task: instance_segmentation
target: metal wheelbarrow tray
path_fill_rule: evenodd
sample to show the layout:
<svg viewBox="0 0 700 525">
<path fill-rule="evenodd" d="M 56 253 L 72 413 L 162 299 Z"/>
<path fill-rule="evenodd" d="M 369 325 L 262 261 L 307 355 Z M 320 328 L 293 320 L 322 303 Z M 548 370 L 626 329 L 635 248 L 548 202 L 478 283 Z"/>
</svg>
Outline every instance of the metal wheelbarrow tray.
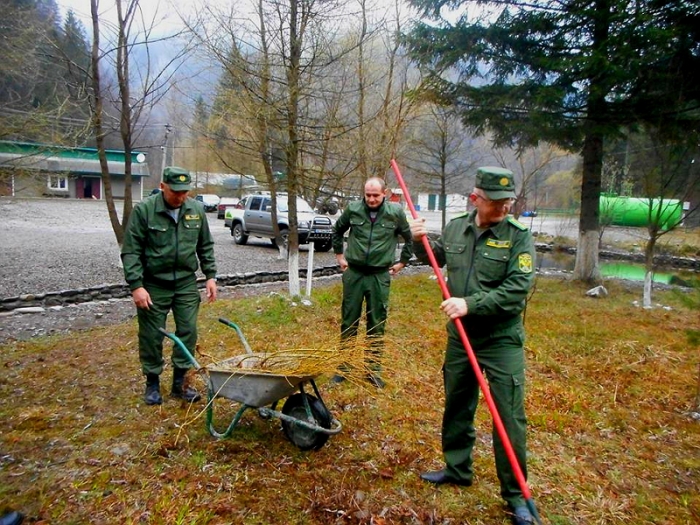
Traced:
<svg viewBox="0 0 700 525">
<path fill-rule="evenodd" d="M 259 364 L 264 354 L 254 354 L 237 324 L 222 318 L 218 321 L 235 329 L 247 353 L 217 363 L 206 369 L 202 368 L 191 353 L 176 335 L 160 330 L 170 339 L 188 356 L 197 370 L 206 375 L 208 393 L 207 414 L 207 428 L 211 435 L 219 439 L 229 437 L 247 409 L 255 407 L 262 418 L 278 417 L 281 421 L 283 430 L 288 439 L 302 450 L 318 450 L 324 445 L 330 436 L 341 432 L 342 424 L 331 416 L 311 375 L 283 375 L 250 370 Z M 216 398 L 222 398 L 234 401 L 241 405 L 224 432 L 217 431 L 214 424 L 214 403 Z M 287 397 L 281 411 L 276 410 L 278 402 Z M 305 392 L 306 384 L 310 384 L 315 395 Z"/>
</svg>

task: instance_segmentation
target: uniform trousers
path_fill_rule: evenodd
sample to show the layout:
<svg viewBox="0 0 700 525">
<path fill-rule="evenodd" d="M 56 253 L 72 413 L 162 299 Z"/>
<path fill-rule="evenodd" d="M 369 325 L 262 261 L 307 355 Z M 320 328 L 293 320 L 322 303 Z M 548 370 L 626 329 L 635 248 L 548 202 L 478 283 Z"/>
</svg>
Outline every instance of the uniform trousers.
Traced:
<svg viewBox="0 0 700 525">
<path fill-rule="evenodd" d="M 524 476 L 527 480 L 526 459 L 526 419 L 524 407 L 524 329 L 520 323 L 478 338 L 469 338 L 479 365 L 488 381 L 489 389 Z M 476 439 L 474 420 L 478 402 L 480 389 L 474 372 L 462 343 L 450 337 L 448 341 L 443 371 L 445 390 L 445 407 L 442 426 L 442 448 L 448 476 L 469 482 L 473 479 L 473 450 Z M 521 490 L 494 425 L 492 429 L 493 449 L 502 498 L 514 507 L 525 504 Z"/>
<path fill-rule="evenodd" d="M 157 283 L 145 281 L 144 286 L 149 293 L 153 303 L 148 310 L 141 308 L 137 309 L 139 328 L 139 356 L 143 373 L 160 375 L 163 370 L 164 361 L 163 356 L 163 346 L 164 334 L 160 332 L 158 328 L 165 328 L 168 313 L 172 310 L 173 317 L 176 329 L 175 334 L 190 352 L 194 356 L 197 339 L 197 319 L 201 298 L 197 285 L 195 275 L 191 277 L 170 283 L 159 281 Z M 192 367 L 192 363 L 177 345 L 173 345 L 172 356 L 173 367 L 186 369 Z"/>
<path fill-rule="evenodd" d="M 341 341 L 345 346 L 356 337 L 363 309 L 363 304 L 366 304 L 366 322 L 369 347 L 368 365 L 371 370 L 377 371 L 381 370 L 381 358 L 383 339 L 388 312 L 391 277 L 387 269 L 377 272 L 367 273 L 350 265 L 342 274 L 343 290 L 341 332 Z"/>
</svg>

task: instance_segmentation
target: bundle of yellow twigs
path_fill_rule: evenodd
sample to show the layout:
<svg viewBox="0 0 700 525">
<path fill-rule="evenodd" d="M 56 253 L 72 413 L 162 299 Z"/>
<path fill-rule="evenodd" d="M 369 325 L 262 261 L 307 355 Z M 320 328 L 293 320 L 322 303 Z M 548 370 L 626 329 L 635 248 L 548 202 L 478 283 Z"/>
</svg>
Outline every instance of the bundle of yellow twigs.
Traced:
<svg viewBox="0 0 700 525">
<path fill-rule="evenodd" d="M 351 345 L 345 344 L 342 347 L 338 345 L 321 348 L 298 348 L 270 351 L 263 353 L 254 353 L 244 354 L 209 364 L 205 367 L 210 371 L 246 374 L 271 374 L 287 376 L 310 377 L 339 374 L 352 382 L 364 382 L 367 376 L 371 371 L 371 363 L 373 359 L 373 349 L 363 341 L 358 340 Z"/>
</svg>

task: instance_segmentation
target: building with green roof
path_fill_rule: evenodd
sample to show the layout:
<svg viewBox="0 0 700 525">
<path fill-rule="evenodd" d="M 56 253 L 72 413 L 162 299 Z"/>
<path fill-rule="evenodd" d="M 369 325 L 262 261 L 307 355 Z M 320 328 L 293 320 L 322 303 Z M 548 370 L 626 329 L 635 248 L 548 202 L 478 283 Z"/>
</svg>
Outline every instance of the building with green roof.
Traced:
<svg viewBox="0 0 700 525">
<path fill-rule="evenodd" d="M 73 148 L 53 145 L 7 141 L 0 141 L 0 196 L 31 197 L 56 197 L 100 200 L 104 198 L 104 191 L 97 149 L 84 147 Z M 113 196 L 117 199 L 123 199 L 125 194 L 125 151 L 107 149 L 106 153 Z M 134 201 L 141 200 L 144 178 L 150 176 L 145 153 L 134 150 L 131 154 L 132 164 L 132 197 Z"/>
</svg>

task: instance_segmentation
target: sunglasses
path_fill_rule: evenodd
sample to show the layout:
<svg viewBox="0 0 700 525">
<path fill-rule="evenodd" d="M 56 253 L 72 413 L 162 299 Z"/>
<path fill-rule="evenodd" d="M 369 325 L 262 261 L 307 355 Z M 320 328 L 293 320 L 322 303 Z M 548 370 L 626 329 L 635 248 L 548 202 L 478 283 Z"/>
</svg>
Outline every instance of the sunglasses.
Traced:
<svg viewBox="0 0 700 525">
<path fill-rule="evenodd" d="M 516 200 L 515 198 L 510 198 L 495 200 L 490 199 L 477 194 L 475 194 L 476 198 L 482 199 L 486 203 L 492 206 L 504 206 L 508 205 L 509 206 L 514 204 Z"/>
</svg>

